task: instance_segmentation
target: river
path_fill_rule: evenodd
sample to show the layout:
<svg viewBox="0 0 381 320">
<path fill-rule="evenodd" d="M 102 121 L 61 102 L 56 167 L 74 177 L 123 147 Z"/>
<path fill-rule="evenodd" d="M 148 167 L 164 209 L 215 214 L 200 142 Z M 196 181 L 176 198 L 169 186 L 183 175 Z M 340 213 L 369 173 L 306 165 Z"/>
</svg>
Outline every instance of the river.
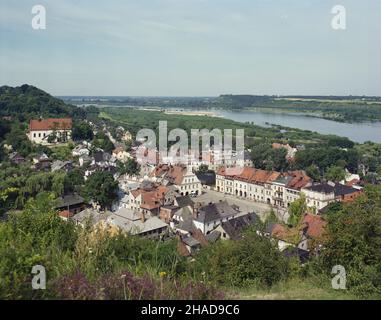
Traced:
<svg viewBox="0 0 381 320">
<path fill-rule="evenodd" d="M 351 140 L 357 142 L 362 143 L 366 141 L 371 141 L 381 143 L 381 122 L 367 123 L 344 123 L 313 117 L 306 116 L 302 114 L 285 113 L 277 112 L 265 112 L 261 110 L 245 111 L 235 111 L 213 110 L 216 115 L 239 122 L 252 122 L 257 125 L 267 127 L 271 124 L 274 124 L 294 128 L 313 131 L 323 134 L 332 134 L 340 136 L 347 137 Z"/>
</svg>

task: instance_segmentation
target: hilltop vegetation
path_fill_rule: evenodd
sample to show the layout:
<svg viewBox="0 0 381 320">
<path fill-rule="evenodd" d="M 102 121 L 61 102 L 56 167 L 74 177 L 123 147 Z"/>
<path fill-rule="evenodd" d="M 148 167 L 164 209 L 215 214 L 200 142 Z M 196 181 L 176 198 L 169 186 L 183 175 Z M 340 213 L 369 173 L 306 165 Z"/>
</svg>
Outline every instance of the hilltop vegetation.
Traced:
<svg viewBox="0 0 381 320">
<path fill-rule="evenodd" d="M 4 86 L 0 87 L 0 116 L 9 116 L 22 122 L 27 121 L 32 118 L 61 117 L 73 117 L 79 119 L 79 118 L 83 119 L 86 115 L 85 110 L 72 105 L 69 105 L 45 92 L 31 85 L 25 84 L 19 87 L 14 87 Z"/>
<path fill-rule="evenodd" d="M 327 230 L 325 246 L 321 256 L 314 257 L 302 267 L 295 258 L 286 258 L 276 249 L 276 245 L 267 238 L 258 236 L 254 229 L 248 229 L 242 239 L 215 243 L 201 249 L 193 262 L 179 255 L 176 249 L 176 239 L 157 241 L 122 234 L 111 236 L 101 231 L 93 232 L 91 228 L 83 229 L 60 219 L 54 209 L 53 197 L 45 192 L 28 201 L 24 210 L 11 216 L 9 222 L 0 222 L 0 299 L 51 298 L 76 299 L 217 299 L 222 298 L 261 299 L 335 299 L 358 298 L 380 298 L 381 294 L 381 258 L 379 249 L 381 236 L 381 192 L 380 185 L 366 189 L 365 195 L 351 204 L 331 208 L 324 216 L 333 222 Z M 31 290 L 31 268 L 37 264 L 44 265 L 48 273 L 46 290 Z M 347 290 L 332 290 L 331 285 L 331 268 L 337 264 L 344 265 L 347 276 Z"/>
</svg>

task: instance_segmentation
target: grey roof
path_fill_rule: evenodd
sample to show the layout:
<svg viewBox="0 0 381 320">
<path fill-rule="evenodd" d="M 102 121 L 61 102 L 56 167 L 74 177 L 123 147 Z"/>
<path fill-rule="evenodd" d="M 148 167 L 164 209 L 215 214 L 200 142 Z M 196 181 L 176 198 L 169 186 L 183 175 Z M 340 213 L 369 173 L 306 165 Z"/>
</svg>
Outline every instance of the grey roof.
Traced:
<svg viewBox="0 0 381 320">
<path fill-rule="evenodd" d="M 110 212 L 106 211 L 108 212 L 101 213 L 91 208 L 88 208 L 84 210 L 75 215 L 72 219 L 76 222 L 81 223 L 88 223 L 91 225 L 93 225 L 99 222 L 99 221 L 107 219 L 107 218 L 110 214 Z"/>
<path fill-rule="evenodd" d="M 199 179 L 202 184 L 210 185 L 214 185 L 216 180 L 216 176 L 214 172 L 207 172 L 205 173 L 200 173 L 196 174 L 197 178 Z"/>
<path fill-rule="evenodd" d="M 189 206 L 193 207 L 194 206 L 194 202 L 192 200 L 189 196 L 177 196 L 179 197 L 175 197 L 176 202 L 179 207 L 184 207 Z"/>
<path fill-rule="evenodd" d="M 259 221 L 259 217 L 254 213 L 249 213 L 249 214 L 234 218 L 222 223 L 221 226 L 224 230 L 229 236 L 230 238 L 235 240 L 240 238 L 243 230 L 252 225 L 253 225 Z"/>
<path fill-rule="evenodd" d="M 239 213 L 238 207 L 234 205 L 229 205 L 227 201 L 219 201 L 221 202 L 214 203 L 210 203 L 207 205 L 200 208 L 199 209 L 197 217 L 195 220 L 199 221 L 204 223 L 221 219 L 225 217 L 228 217 Z"/>
<path fill-rule="evenodd" d="M 194 228 L 192 212 L 188 207 L 184 207 L 175 212 L 174 214 L 182 218 L 176 226 L 176 228 L 181 230 L 191 232 Z"/>
<path fill-rule="evenodd" d="M 159 229 L 166 228 L 168 225 L 161 220 L 157 216 L 147 218 L 143 223 L 141 219 L 137 220 L 131 220 L 125 217 L 118 215 L 114 213 L 107 218 L 106 222 L 119 228 L 123 231 L 130 233 L 134 235 L 140 234 Z"/>
<path fill-rule="evenodd" d="M 340 196 L 353 193 L 358 191 L 358 190 L 352 187 L 344 185 L 338 183 L 334 184 L 328 183 L 319 183 L 321 184 L 316 184 L 305 188 L 305 189 L 310 190 L 316 192 L 328 194 L 330 193 L 334 193 L 336 197 L 337 196 Z"/>
<path fill-rule="evenodd" d="M 215 230 L 211 232 L 205 236 L 208 242 L 209 242 L 213 243 L 220 239 L 221 235 L 221 232 L 220 232 L 216 230 Z"/>
<path fill-rule="evenodd" d="M 281 176 L 277 178 L 274 182 L 275 183 L 277 183 L 286 185 L 295 177 L 289 176 Z"/>
<path fill-rule="evenodd" d="M 95 151 L 93 155 L 95 162 L 102 162 L 109 161 L 111 159 L 111 155 L 109 153 L 100 151 Z"/>
<path fill-rule="evenodd" d="M 81 196 L 74 194 L 69 194 L 71 195 L 66 195 L 57 199 L 57 203 L 56 208 L 61 208 L 76 205 L 84 203 L 84 198 L 81 197 Z"/>
<path fill-rule="evenodd" d="M 124 208 L 120 208 L 114 213 L 113 214 L 121 217 L 122 218 L 127 219 L 131 221 L 141 220 L 139 219 L 141 218 L 140 214 L 135 211 L 131 209 Z"/>
<path fill-rule="evenodd" d="M 51 168 L 52 171 L 56 171 L 61 169 L 67 165 L 71 165 L 71 161 L 65 161 L 57 160 L 52 163 Z"/>
<path fill-rule="evenodd" d="M 199 245 L 201 245 L 199 241 L 191 236 L 192 235 L 187 235 L 182 238 L 182 241 L 187 245 L 191 247 L 201 246 Z"/>
</svg>

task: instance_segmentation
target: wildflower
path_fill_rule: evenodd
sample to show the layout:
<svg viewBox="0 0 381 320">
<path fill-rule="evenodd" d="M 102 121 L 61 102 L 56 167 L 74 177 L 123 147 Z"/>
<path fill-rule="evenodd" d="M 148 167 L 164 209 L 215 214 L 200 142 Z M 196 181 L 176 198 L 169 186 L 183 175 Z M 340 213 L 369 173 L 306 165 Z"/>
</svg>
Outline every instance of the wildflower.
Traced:
<svg viewBox="0 0 381 320">
<path fill-rule="evenodd" d="M 160 279 L 161 278 L 162 278 L 166 277 L 167 273 L 164 271 L 163 271 L 159 272 Z"/>
</svg>

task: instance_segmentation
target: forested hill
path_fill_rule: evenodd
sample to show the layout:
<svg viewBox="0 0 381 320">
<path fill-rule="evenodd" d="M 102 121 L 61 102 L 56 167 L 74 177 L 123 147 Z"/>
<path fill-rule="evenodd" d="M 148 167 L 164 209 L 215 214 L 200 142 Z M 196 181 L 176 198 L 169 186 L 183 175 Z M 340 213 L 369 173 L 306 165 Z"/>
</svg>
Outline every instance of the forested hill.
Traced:
<svg viewBox="0 0 381 320">
<path fill-rule="evenodd" d="M 75 106 L 67 104 L 61 100 L 54 97 L 42 90 L 30 85 L 24 84 L 23 86 L 17 87 L 4 86 L 0 87 L 0 116 L 11 116 L 17 118 L 22 122 L 27 121 L 31 118 L 44 117 L 62 117 L 85 118 L 85 110 Z"/>
</svg>

